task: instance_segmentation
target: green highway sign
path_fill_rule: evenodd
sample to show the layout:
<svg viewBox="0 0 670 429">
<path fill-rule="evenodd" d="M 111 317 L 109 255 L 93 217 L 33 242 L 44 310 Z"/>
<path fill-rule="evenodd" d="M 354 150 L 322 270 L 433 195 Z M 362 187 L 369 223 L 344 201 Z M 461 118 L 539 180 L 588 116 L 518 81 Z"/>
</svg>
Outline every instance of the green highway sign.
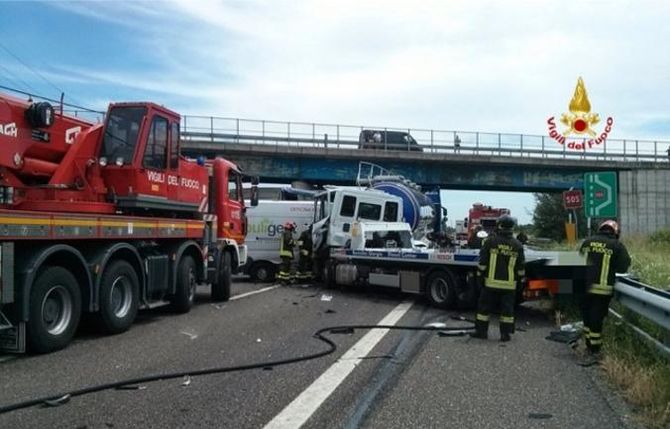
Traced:
<svg viewBox="0 0 670 429">
<path fill-rule="evenodd" d="M 587 218 L 602 217 L 617 217 L 617 176 L 616 172 L 598 172 L 596 173 L 584 173 L 584 204 L 585 214 Z"/>
</svg>

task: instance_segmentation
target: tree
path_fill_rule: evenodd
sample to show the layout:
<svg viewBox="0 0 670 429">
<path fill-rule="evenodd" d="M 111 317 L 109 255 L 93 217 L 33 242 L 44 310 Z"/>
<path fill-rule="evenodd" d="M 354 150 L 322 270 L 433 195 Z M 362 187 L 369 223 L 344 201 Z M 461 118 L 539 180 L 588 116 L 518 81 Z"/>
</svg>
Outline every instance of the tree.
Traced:
<svg viewBox="0 0 670 429">
<path fill-rule="evenodd" d="M 536 236 L 548 238 L 558 241 L 562 241 L 566 239 L 565 227 L 564 225 L 568 218 L 568 211 L 564 209 L 563 204 L 562 193 L 535 193 L 536 204 L 533 219 Z M 578 237 L 584 237 L 586 234 L 586 219 L 583 210 L 576 210 L 578 227 Z"/>
</svg>

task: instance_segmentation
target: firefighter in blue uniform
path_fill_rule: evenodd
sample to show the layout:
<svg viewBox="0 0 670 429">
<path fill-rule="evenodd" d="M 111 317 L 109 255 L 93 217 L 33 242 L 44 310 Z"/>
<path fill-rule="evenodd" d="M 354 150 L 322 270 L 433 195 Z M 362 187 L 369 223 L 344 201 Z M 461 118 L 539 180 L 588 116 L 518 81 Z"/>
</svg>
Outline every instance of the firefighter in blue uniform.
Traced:
<svg viewBox="0 0 670 429">
<path fill-rule="evenodd" d="M 488 326 L 491 312 L 499 305 L 500 311 L 500 340 L 505 342 L 510 340 L 510 336 L 514 331 L 515 291 L 525 274 L 524 268 L 525 262 L 523 247 L 520 242 L 513 237 L 513 229 L 516 222 L 510 215 L 504 215 L 497 220 L 496 233 L 486 239 L 480 251 L 478 270 L 480 281 L 482 285 L 475 322 L 475 332 L 470 336 L 483 339 L 488 338 Z"/>
<path fill-rule="evenodd" d="M 583 307 L 584 334 L 587 350 L 594 362 L 598 360 L 602 342 L 602 332 L 603 322 L 608 312 L 609 304 L 614 292 L 615 273 L 625 273 L 630 265 L 631 259 L 626 248 L 619 240 L 619 226 L 614 220 L 606 220 L 600 224 L 596 235 L 585 240 L 580 248 L 580 253 L 586 256 L 588 264 L 592 270 L 589 276 Z"/>
<path fill-rule="evenodd" d="M 280 269 L 277 275 L 277 279 L 283 284 L 287 284 L 292 280 L 291 269 L 294 256 L 293 251 L 295 244 L 293 236 L 293 232 L 295 228 L 295 224 L 291 222 L 286 222 L 283 227 L 283 231 L 280 240 L 280 254 L 281 262 Z"/>
</svg>

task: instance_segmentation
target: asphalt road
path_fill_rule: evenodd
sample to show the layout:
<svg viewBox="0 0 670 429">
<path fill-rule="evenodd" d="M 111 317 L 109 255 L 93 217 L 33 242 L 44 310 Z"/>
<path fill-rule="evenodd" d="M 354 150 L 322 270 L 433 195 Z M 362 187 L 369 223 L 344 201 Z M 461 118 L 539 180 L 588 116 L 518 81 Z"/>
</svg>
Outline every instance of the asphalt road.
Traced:
<svg viewBox="0 0 670 429">
<path fill-rule="evenodd" d="M 188 428 L 192 427 L 247 428 L 371 428 L 613 428 L 626 427 L 616 400 L 597 381 L 596 369 L 578 367 L 568 347 L 543 339 L 552 328 L 544 315 L 530 308 L 520 311 L 518 326 L 524 328 L 508 344 L 499 343 L 494 325 L 488 342 L 461 337 L 438 337 L 435 332 L 362 330 L 329 336 L 339 346 L 333 354 L 317 359 L 283 366 L 144 383 L 136 390 L 110 390 L 74 398 L 58 407 L 34 407 L 0 415 L 0 428 Z M 423 301 L 384 290 L 344 290 L 322 289 L 317 285 L 273 288 L 237 281 L 233 291 L 234 299 L 222 305 L 208 303 L 206 289 L 199 291 L 199 302 L 188 315 L 175 315 L 162 310 L 144 311 L 130 331 L 117 336 L 101 336 L 85 325 L 70 347 L 50 355 L 9 357 L 0 356 L 0 406 L 97 384 L 148 375 L 263 362 L 316 353 L 328 347 L 311 336 L 319 328 L 338 325 L 383 323 L 420 326 L 441 320 L 452 326 L 464 326 L 449 315 L 462 314 L 429 308 Z"/>
</svg>

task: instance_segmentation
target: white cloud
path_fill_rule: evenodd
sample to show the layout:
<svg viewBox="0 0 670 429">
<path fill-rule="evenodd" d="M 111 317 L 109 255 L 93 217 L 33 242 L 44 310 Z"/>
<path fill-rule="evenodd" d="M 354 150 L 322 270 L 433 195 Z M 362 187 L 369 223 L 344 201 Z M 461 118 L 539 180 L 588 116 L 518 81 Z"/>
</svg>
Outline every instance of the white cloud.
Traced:
<svg viewBox="0 0 670 429">
<path fill-rule="evenodd" d="M 645 132 L 642 124 L 668 117 L 670 59 L 659 45 L 670 39 L 669 6 L 660 2 L 512 2 L 425 1 L 415 4 L 398 1 L 217 2 L 184 0 L 166 3 L 126 2 L 66 3 L 59 5 L 76 13 L 124 26 L 135 38 L 154 63 L 153 69 L 137 72 L 96 67 L 69 70 L 79 77 L 161 94 L 184 113 L 303 121 L 359 123 L 425 128 L 543 133 L 546 117 L 565 112 L 578 76 L 584 77 L 594 110 L 603 116 L 612 115 L 618 120 L 612 137 L 635 137 Z"/>
</svg>

